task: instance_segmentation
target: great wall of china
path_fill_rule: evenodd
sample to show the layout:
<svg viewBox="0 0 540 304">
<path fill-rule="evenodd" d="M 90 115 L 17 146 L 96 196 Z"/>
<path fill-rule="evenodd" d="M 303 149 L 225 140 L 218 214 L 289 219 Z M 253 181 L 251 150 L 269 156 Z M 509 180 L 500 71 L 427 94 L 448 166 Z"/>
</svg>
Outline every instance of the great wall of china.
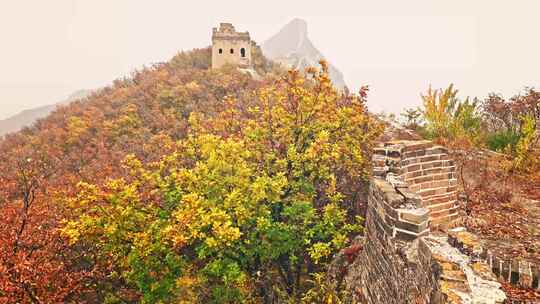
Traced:
<svg viewBox="0 0 540 304">
<path fill-rule="evenodd" d="M 374 176 L 370 182 L 366 216 L 366 234 L 356 239 L 354 244 L 347 250 L 342 251 L 335 261 L 333 267 L 345 274 L 342 282 L 359 303 L 385 304 L 418 303 L 511 303 L 501 288 L 501 280 L 526 288 L 539 288 L 540 269 L 533 263 L 521 260 L 506 260 L 478 236 L 459 226 L 461 216 L 456 175 L 456 165 L 446 148 L 424 140 L 402 140 L 383 143 L 374 151 Z"/>
</svg>

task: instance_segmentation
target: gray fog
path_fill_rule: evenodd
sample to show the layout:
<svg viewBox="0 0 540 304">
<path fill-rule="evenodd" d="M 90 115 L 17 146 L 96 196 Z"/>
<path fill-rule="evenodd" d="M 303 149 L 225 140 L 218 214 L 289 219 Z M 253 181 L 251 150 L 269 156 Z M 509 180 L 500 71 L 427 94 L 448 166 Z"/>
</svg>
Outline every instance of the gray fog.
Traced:
<svg viewBox="0 0 540 304">
<path fill-rule="evenodd" d="M 420 104 L 419 94 L 430 86 L 441 87 L 453 82 L 463 95 L 482 97 L 493 91 L 508 95 L 516 93 L 525 86 L 537 86 L 540 82 L 540 17 L 540 1 L 506 1 L 486 0 L 422 1 L 418 0 L 372 1 L 298 1 L 238 1 L 92 0 L 0 0 L 0 119 L 27 109 L 60 101 L 76 90 L 98 88 L 143 66 L 168 60 L 177 52 L 210 45 L 211 28 L 222 22 L 233 22 L 238 30 L 250 32 L 252 38 L 260 44 L 293 18 L 306 19 L 310 40 L 344 74 L 346 83 L 355 91 L 363 84 L 371 85 L 370 110 L 394 112 Z"/>
</svg>

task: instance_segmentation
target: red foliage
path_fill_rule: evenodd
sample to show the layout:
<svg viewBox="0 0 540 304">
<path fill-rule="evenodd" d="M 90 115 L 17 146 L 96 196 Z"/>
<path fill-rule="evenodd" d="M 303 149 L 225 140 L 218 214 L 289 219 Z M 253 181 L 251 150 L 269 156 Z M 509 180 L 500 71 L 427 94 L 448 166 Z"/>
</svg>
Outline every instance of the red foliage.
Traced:
<svg viewBox="0 0 540 304">
<path fill-rule="evenodd" d="M 536 290 L 528 288 L 520 288 L 512 285 L 512 284 L 506 282 L 502 282 L 502 288 L 506 294 L 508 303 L 537 303 L 540 298 L 540 292 Z"/>
<path fill-rule="evenodd" d="M 186 136 L 189 113 L 194 110 L 211 115 L 220 107 L 225 96 L 233 96 L 240 99 L 260 86 L 261 82 L 234 70 L 226 71 L 209 71 L 210 49 L 204 49 L 178 55 L 170 62 L 157 65 L 134 74 L 130 79 L 116 80 L 113 85 L 96 92 L 92 96 L 59 109 L 33 126 L 15 134 L 7 135 L 0 143 L 0 276 L 0 302 L 11 303 L 52 303 L 67 302 L 76 298 L 78 302 L 101 302 L 104 295 L 86 294 L 92 285 L 103 284 L 105 277 L 101 269 L 95 269 L 89 261 L 80 261 L 78 252 L 71 249 L 60 235 L 59 228 L 63 220 L 68 220 L 70 216 L 61 198 L 72 196 L 79 181 L 100 184 L 108 178 L 121 176 L 122 172 L 120 163 L 128 153 L 132 153 L 145 162 L 157 160 L 164 154 L 173 151 L 177 140 Z"/>
<path fill-rule="evenodd" d="M 346 258 L 349 263 L 353 263 L 356 258 L 362 249 L 362 246 L 358 244 L 354 244 L 344 249 L 344 253 Z"/>
</svg>

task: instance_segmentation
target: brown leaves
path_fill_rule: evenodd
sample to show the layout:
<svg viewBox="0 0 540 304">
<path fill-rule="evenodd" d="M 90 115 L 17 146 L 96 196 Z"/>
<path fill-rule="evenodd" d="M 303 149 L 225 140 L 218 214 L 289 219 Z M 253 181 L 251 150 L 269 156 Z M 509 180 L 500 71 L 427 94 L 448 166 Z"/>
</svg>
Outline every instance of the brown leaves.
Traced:
<svg viewBox="0 0 540 304">
<path fill-rule="evenodd" d="M 187 118 L 193 110 L 212 116 L 222 104 L 223 97 L 228 96 L 246 100 L 261 83 L 237 71 L 224 72 L 207 70 L 210 57 L 208 48 L 178 55 L 169 63 L 159 64 L 135 73 L 129 78 L 117 80 L 110 86 L 96 92 L 84 101 L 77 101 L 60 108 L 34 126 L 18 133 L 6 136 L 0 143 L 0 248 L 0 302 L 27 302 L 31 299 L 45 303 L 67 302 L 72 296 L 86 292 L 88 287 L 104 280 L 109 274 L 106 267 L 97 269 L 92 261 L 79 261 L 80 253 L 89 249 L 69 247 L 66 240 L 60 236 L 57 229 L 64 220 L 68 220 L 74 215 L 66 209 L 62 198 L 76 195 L 78 181 L 99 184 L 104 183 L 107 179 L 128 174 L 121 167 L 121 162 L 127 154 L 133 153 L 145 163 L 159 160 L 165 154 L 172 152 L 176 147 L 176 142 L 187 135 L 188 128 Z"/>
<path fill-rule="evenodd" d="M 536 290 L 529 288 L 520 288 L 506 282 L 501 282 L 503 289 L 507 296 L 508 300 L 515 301 L 533 301 L 535 303 L 540 300 L 540 292 Z"/>
</svg>

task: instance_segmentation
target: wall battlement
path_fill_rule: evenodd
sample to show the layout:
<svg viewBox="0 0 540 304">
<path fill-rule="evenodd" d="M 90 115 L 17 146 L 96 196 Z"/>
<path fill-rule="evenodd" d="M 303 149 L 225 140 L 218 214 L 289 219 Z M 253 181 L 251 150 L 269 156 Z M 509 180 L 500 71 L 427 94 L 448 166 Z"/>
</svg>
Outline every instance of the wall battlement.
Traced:
<svg viewBox="0 0 540 304">
<path fill-rule="evenodd" d="M 430 220 L 433 226 L 450 224 L 458 218 L 457 189 L 457 181 L 455 173 L 455 162 L 450 157 L 446 149 L 429 141 L 394 141 L 385 143 L 374 150 L 374 176 L 381 178 L 392 176 L 393 181 L 400 182 L 411 192 L 420 196 L 421 206 L 428 209 Z"/>
<path fill-rule="evenodd" d="M 433 199 L 452 193 L 448 202 L 454 202 L 455 184 L 454 165 L 444 148 L 425 141 L 401 142 L 384 143 L 376 152 L 376 175 L 370 182 L 366 220 L 366 233 L 354 248 L 361 248 L 351 263 L 337 260 L 336 265 L 346 265 L 345 285 L 357 303 L 382 304 L 410 304 L 476 303 L 497 304 L 505 302 L 506 296 L 488 264 L 463 252 L 462 248 L 452 245 L 455 243 L 448 233 L 438 231 L 436 227 L 451 220 L 450 211 L 442 217 L 433 215 L 433 206 L 440 204 Z M 445 176 L 437 180 L 438 175 Z"/>
<path fill-rule="evenodd" d="M 250 37 L 249 32 L 236 32 L 235 27 L 230 23 L 220 23 L 220 27 L 218 28 L 213 27 L 212 36 L 212 41 L 224 39 L 239 40 L 243 40 L 250 41 Z"/>
</svg>

